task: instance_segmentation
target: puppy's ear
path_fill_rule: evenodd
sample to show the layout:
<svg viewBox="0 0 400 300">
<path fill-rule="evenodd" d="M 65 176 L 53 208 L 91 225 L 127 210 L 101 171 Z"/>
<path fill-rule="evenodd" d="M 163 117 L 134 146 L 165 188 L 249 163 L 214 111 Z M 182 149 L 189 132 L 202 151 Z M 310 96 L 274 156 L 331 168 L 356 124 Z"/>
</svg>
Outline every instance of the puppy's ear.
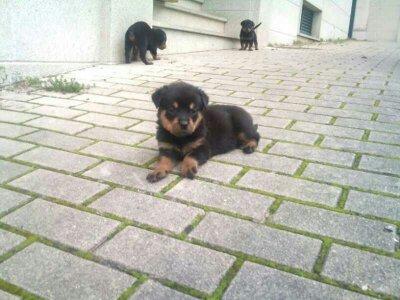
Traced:
<svg viewBox="0 0 400 300">
<path fill-rule="evenodd" d="M 241 24 L 241 26 L 243 26 L 245 21 L 243 21 L 239 24 Z"/>
<path fill-rule="evenodd" d="M 161 107 L 160 106 L 161 101 L 168 87 L 164 86 L 155 91 L 152 95 L 152 100 L 156 107 L 157 108 Z"/>
<path fill-rule="evenodd" d="M 202 110 L 204 110 L 207 106 L 209 101 L 209 97 L 208 96 L 203 90 L 199 89 L 198 90 L 202 104 L 203 105 Z"/>
</svg>

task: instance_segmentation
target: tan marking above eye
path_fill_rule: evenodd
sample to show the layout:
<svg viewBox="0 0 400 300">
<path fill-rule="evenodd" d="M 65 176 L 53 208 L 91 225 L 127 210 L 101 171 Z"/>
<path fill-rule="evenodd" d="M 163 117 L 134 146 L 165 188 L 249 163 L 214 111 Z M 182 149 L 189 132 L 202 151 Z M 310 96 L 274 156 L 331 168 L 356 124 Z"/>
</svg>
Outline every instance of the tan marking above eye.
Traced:
<svg viewBox="0 0 400 300">
<path fill-rule="evenodd" d="M 180 105 L 176 102 L 174 102 L 173 105 L 175 108 L 178 108 L 179 106 Z"/>
<path fill-rule="evenodd" d="M 193 103 L 191 103 L 189 107 L 191 108 L 189 109 L 194 109 L 195 108 L 195 104 Z"/>
</svg>

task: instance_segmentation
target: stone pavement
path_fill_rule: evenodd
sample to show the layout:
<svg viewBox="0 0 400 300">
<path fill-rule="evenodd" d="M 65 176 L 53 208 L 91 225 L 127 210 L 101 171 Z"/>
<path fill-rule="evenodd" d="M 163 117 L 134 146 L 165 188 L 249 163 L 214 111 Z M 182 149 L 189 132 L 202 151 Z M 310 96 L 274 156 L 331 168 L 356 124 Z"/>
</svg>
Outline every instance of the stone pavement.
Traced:
<svg viewBox="0 0 400 300">
<path fill-rule="evenodd" d="M 0 299 L 38 297 L 58 299 L 184 299 L 202 298 L 225 299 L 339 299 L 400 298 L 400 252 L 399 247 L 400 199 L 400 49 L 398 45 L 361 42 L 347 42 L 343 44 L 318 45 L 299 48 L 270 48 L 254 52 L 218 51 L 165 56 L 151 67 L 140 64 L 92 67 L 64 75 L 95 86 L 78 95 L 35 91 L 30 92 L 0 91 Z M 201 87 L 208 93 L 212 102 L 242 106 L 253 115 L 262 137 L 257 153 L 245 155 L 238 151 L 216 157 L 202 167 L 196 179 L 187 180 L 173 174 L 157 184 L 149 184 L 144 180 L 157 155 L 155 138 L 155 109 L 149 97 L 155 88 L 177 80 L 184 80 Z"/>
</svg>

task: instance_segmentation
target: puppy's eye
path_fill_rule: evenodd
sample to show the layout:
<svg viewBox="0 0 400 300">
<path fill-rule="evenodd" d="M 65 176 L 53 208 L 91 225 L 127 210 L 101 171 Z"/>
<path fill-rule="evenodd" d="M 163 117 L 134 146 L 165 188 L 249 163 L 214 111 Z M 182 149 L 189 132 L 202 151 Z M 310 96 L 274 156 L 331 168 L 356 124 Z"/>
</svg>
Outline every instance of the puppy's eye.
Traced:
<svg viewBox="0 0 400 300">
<path fill-rule="evenodd" d="M 169 107 L 167 110 L 167 112 L 171 114 L 175 112 L 175 108 L 173 107 Z"/>
<path fill-rule="evenodd" d="M 193 115 L 197 113 L 197 110 L 195 109 L 190 109 L 190 113 Z"/>
</svg>

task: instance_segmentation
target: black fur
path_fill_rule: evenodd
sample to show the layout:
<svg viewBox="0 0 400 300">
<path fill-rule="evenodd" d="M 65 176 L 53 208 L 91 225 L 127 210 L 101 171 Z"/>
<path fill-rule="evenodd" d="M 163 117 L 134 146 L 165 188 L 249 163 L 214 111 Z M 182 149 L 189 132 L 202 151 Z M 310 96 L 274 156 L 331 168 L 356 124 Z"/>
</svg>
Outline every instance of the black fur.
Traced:
<svg viewBox="0 0 400 300">
<path fill-rule="evenodd" d="M 214 105 L 208 106 L 208 96 L 200 89 L 189 84 L 178 82 L 163 87 L 157 90 L 152 96 L 153 101 L 158 109 L 158 128 L 156 137 L 159 143 L 159 155 L 170 159 L 176 163 L 183 160 L 188 156 L 197 161 L 198 165 L 202 165 L 211 157 L 215 155 L 224 153 L 240 147 L 246 153 L 250 153 L 254 151 L 260 138 L 251 116 L 243 109 L 239 107 L 226 105 Z M 168 121 L 177 122 L 174 124 L 186 124 L 188 120 L 195 122 L 199 121 L 193 132 L 179 132 L 174 134 L 164 128 L 162 118 L 163 113 Z M 166 176 L 157 176 L 156 171 L 148 175 L 148 181 L 154 182 L 159 180 Z M 198 169 L 182 175 L 186 177 L 193 178 Z M 246 141 L 253 141 L 251 147 L 246 146 Z M 203 141 L 192 148 L 190 146 L 197 141 Z M 240 136 L 245 137 L 244 141 Z"/>
<path fill-rule="evenodd" d="M 262 24 L 260 22 L 256 27 L 255 24 L 250 20 L 246 19 L 241 22 L 241 26 L 242 26 L 240 33 L 240 37 L 241 49 L 239 50 L 246 50 L 247 46 L 249 51 L 252 51 L 252 47 L 254 43 L 255 49 L 256 50 L 258 50 L 258 45 L 257 36 L 255 32 L 256 28 Z"/>
<path fill-rule="evenodd" d="M 147 61 L 146 56 L 147 49 L 149 50 L 156 61 L 157 58 L 157 48 L 162 50 L 166 48 L 166 42 L 167 38 L 165 32 L 160 29 L 152 29 L 147 23 L 139 21 L 130 26 L 125 35 L 125 63 L 130 63 L 133 57 L 133 61 L 137 60 L 138 54 L 145 65 L 152 64 L 152 62 Z"/>
</svg>

